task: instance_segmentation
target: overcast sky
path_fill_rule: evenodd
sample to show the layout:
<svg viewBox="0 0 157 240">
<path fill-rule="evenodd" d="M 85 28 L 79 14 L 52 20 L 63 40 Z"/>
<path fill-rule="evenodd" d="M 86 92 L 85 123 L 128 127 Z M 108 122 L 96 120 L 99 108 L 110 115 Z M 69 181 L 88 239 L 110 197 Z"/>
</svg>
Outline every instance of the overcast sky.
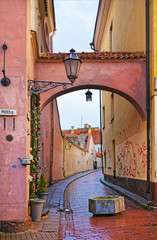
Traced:
<svg viewBox="0 0 157 240">
<path fill-rule="evenodd" d="M 54 52 L 69 52 L 70 48 L 74 48 L 78 53 L 83 51 L 88 52 L 92 52 L 89 44 L 92 42 L 99 0 L 55 0 L 55 10 L 56 26 L 57 30 L 54 39 Z M 99 90 L 90 90 L 93 94 L 93 102 L 85 102 L 85 92 L 88 90 L 81 90 L 64 95 L 58 98 L 57 99 L 61 124 L 61 129 L 70 129 L 72 125 L 76 128 L 85 126 L 83 124 L 89 124 L 95 127 L 99 126 Z"/>
</svg>

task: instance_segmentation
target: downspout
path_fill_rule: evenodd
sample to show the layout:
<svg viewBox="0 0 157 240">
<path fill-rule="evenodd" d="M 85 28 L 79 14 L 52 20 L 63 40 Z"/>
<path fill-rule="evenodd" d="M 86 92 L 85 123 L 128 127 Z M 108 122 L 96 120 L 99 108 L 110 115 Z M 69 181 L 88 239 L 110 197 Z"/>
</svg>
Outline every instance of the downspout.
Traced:
<svg viewBox="0 0 157 240">
<path fill-rule="evenodd" d="M 104 174 L 103 158 L 103 154 L 102 143 L 102 107 L 101 94 L 101 90 L 99 90 L 99 96 L 100 110 L 100 141 L 101 147 L 100 145 L 101 149 L 101 155 L 102 169 L 102 174 Z"/>
<path fill-rule="evenodd" d="M 150 65 L 149 51 L 150 53 L 149 46 L 149 0 L 146 0 L 146 102 L 147 120 L 147 186 L 146 193 L 150 194 L 150 81 L 150 68 L 149 63 Z"/>
<path fill-rule="evenodd" d="M 51 139 L 50 137 L 51 141 L 51 145 L 50 154 L 50 160 L 51 158 L 50 163 L 50 182 L 53 183 L 53 146 L 54 136 L 54 132 L 53 117 L 53 102 L 51 102 Z"/>
<path fill-rule="evenodd" d="M 62 167 L 63 171 L 63 177 L 65 177 L 65 138 L 62 134 L 63 138 L 63 169 Z"/>
<path fill-rule="evenodd" d="M 94 42 L 91 42 L 90 45 L 91 49 L 97 52 L 99 51 L 95 49 Z"/>
<path fill-rule="evenodd" d="M 54 30 L 49 34 L 49 50 L 51 54 L 53 52 L 53 48 L 52 39 L 53 38 L 55 34 L 56 28 L 52 29 Z"/>
</svg>

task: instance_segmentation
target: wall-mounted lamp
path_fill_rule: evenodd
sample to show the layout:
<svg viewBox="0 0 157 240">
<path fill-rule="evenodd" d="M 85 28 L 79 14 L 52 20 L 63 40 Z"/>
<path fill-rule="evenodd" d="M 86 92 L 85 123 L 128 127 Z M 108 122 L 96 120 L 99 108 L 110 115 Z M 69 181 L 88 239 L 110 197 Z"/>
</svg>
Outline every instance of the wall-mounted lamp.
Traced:
<svg viewBox="0 0 157 240">
<path fill-rule="evenodd" d="M 85 93 L 86 97 L 86 102 L 92 101 L 92 95 L 93 95 L 91 91 L 90 92 L 88 88 L 88 91 Z"/>
<path fill-rule="evenodd" d="M 70 150 L 72 145 L 72 141 L 70 139 L 68 143 L 69 148 L 66 148 L 66 145 L 65 148 L 66 150 Z"/>
<path fill-rule="evenodd" d="M 5 52 L 7 49 L 7 45 L 4 41 L 4 45 L 3 43 L 2 47 L 4 51 L 4 60 L 2 72 L 3 74 L 3 78 L 1 80 L 2 85 L 4 86 L 8 86 L 10 83 L 10 79 L 6 77 L 5 72 Z"/>
<path fill-rule="evenodd" d="M 30 94 L 39 94 L 43 92 L 45 92 L 54 88 L 61 86 L 64 88 L 62 89 L 66 89 L 68 85 L 73 85 L 73 83 L 78 76 L 80 68 L 82 62 L 75 52 L 76 51 L 72 48 L 70 51 L 70 53 L 66 55 L 66 57 L 63 61 L 64 63 L 67 76 L 71 83 L 60 82 L 56 82 L 40 80 L 28 80 L 28 90 Z"/>
</svg>

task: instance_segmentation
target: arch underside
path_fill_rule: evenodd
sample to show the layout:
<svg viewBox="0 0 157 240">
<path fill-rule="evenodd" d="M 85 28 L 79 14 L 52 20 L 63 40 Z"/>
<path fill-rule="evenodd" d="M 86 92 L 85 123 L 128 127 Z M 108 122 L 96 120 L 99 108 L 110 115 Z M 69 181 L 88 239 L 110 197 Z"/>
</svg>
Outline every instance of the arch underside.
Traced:
<svg viewBox="0 0 157 240">
<path fill-rule="evenodd" d="M 64 94 L 79 90 L 88 88 L 93 89 L 99 89 L 112 92 L 118 94 L 128 100 L 137 110 L 140 114 L 143 120 L 147 119 L 146 118 L 146 80 L 145 61 L 139 61 L 107 62 L 93 61 L 95 62 L 83 62 L 81 68 L 80 73 L 78 78 L 72 86 L 68 86 L 67 90 L 62 88 L 63 87 L 58 87 L 46 92 L 41 94 L 41 110 L 51 101 L 55 98 Z M 60 62 L 58 63 L 47 62 L 43 63 L 39 62 L 36 65 L 36 76 L 38 80 L 52 81 L 59 82 L 69 82 L 67 81 L 63 63 Z"/>
</svg>

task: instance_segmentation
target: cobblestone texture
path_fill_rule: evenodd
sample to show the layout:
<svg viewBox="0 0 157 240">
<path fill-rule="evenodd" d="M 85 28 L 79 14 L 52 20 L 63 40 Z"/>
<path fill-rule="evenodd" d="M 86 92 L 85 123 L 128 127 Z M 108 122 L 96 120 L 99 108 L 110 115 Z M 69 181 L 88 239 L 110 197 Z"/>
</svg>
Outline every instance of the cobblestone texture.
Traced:
<svg viewBox="0 0 157 240">
<path fill-rule="evenodd" d="M 95 216 L 88 211 L 88 198 L 90 198 L 107 195 L 119 195 L 114 190 L 106 186 L 100 182 L 100 176 L 102 180 L 101 170 L 95 170 L 87 173 L 79 173 L 63 181 L 57 183 L 48 188 L 49 196 L 48 202 L 49 210 L 49 216 L 42 218 L 42 222 L 34 222 L 32 228 L 27 232 L 12 234 L 8 234 L 0 233 L 0 239 L 11 240 L 9 239 L 32 240 L 62 239 L 69 240 L 84 240 L 88 239 L 93 240 L 97 239 L 112 240 L 122 240 L 120 239 L 135 240 L 141 239 L 148 240 L 153 240 L 157 239 L 157 213 L 144 209 L 127 199 L 125 201 L 126 210 L 122 213 L 114 216 Z M 66 211 L 58 211 L 63 209 Z M 64 197 L 65 199 L 65 206 L 64 203 Z M 74 181 L 75 179 L 79 180 Z"/>
<path fill-rule="evenodd" d="M 90 198 L 109 195 L 119 195 L 118 193 L 100 183 L 100 172 L 96 172 L 91 174 L 76 181 L 69 185 L 66 191 L 65 196 L 66 208 L 70 208 L 70 214 L 65 214 L 66 230 L 66 235 L 65 239 L 91 239 L 104 239 L 111 240 L 127 239 L 131 240 L 146 239 L 150 240 L 153 239 L 157 239 L 157 213 L 144 209 L 127 199 L 125 199 L 125 204 L 126 210 L 120 214 L 109 216 L 102 215 L 96 216 L 88 212 L 88 199 Z"/>
</svg>

